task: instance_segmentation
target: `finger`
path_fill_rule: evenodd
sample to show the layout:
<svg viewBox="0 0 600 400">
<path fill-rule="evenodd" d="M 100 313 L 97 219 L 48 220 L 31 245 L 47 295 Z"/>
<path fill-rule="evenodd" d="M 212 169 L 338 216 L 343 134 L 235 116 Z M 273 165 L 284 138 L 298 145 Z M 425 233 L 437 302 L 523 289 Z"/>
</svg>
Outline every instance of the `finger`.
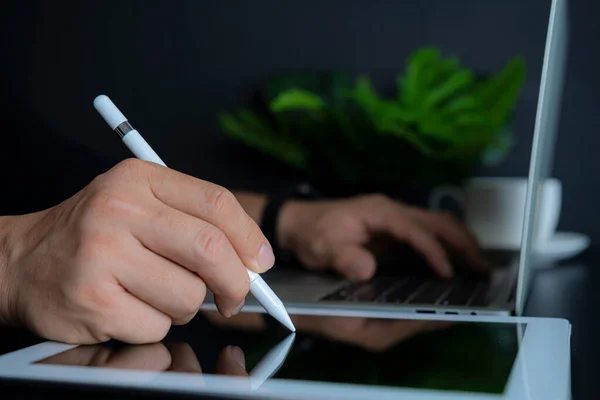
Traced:
<svg viewBox="0 0 600 400">
<path fill-rule="evenodd" d="M 157 198 L 166 205 L 203 220 L 217 227 L 225 234 L 245 266 L 259 273 L 267 270 L 274 265 L 274 257 L 272 249 L 268 241 L 256 223 L 245 211 L 231 192 L 220 186 L 168 169 L 157 166 L 149 180 L 152 191 Z"/>
<path fill-rule="evenodd" d="M 161 343 L 154 343 L 150 344 L 130 346 L 126 346 L 111 353 L 101 366 L 111 368 L 122 369 L 153 371 L 164 371 L 168 369 L 171 364 L 171 355 L 165 346 Z"/>
<path fill-rule="evenodd" d="M 238 346 L 226 346 L 220 353 L 217 359 L 216 366 L 216 373 L 224 375 L 246 377 L 248 376 L 246 369 L 244 352 Z"/>
<path fill-rule="evenodd" d="M 398 209 L 387 210 L 384 215 L 378 215 L 371 224 L 373 225 L 371 229 L 390 234 L 400 241 L 406 241 L 417 251 L 423 255 L 438 275 L 448 278 L 452 276 L 453 272 L 444 249 L 434 236 L 418 223 L 402 214 L 402 210 Z"/>
<path fill-rule="evenodd" d="M 189 344 L 185 343 L 179 343 L 167 342 L 165 345 L 171 354 L 171 364 L 168 371 L 202 374 L 202 370 L 198 359 L 195 353 Z"/>
<path fill-rule="evenodd" d="M 483 271 L 487 269 L 483 259 L 476 239 L 464 226 L 451 216 L 446 214 L 438 214 L 421 211 L 416 211 L 416 216 L 423 224 L 427 226 L 440 238 L 454 249 L 462 254 L 473 268 Z"/>
<path fill-rule="evenodd" d="M 171 317 L 173 324 L 183 324 L 189 322 L 196 314 L 206 295 L 206 285 L 196 274 L 145 248 L 139 243 L 131 243 L 130 260 L 117 266 L 116 276 L 121 285 L 131 294 Z"/>
<path fill-rule="evenodd" d="M 170 317 L 154 308 L 123 290 L 123 293 L 112 294 L 112 300 L 116 306 L 111 307 L 112 313 L 107 315 L 105 321 L 98 321 L 103 325 L 102 330 L 109 337 L 130 344 L 140 344 L 155 343 L 160 341 L 165 337 L 171 326 L 171 321 Z"/>
<path fill-rule="evenodd" d="M 249 279 L 247 271 L 225 235 L 219 229 L 203 220 L 198 219 L 161 203 L 157 202 L 152 218 L 132 221 L 130 223 L 133 235 L 146 247 L 179 265 L 183 266 L 198 275 L 205 283 L 215 296 L 215 301 L 220 313 L 226 317 L 230 317 L 239 311 L 240 306 L 249 290 Z"/>
<path fill-rule="evenodd" d="M 347 246 L 338 250 L 333 256 L 332 266 L 342 275 L 351 279 L 362 281 L 370 279 L 374 275 L 376 268 L 376 261 L 374 256 L 367 250 L 359 246 Z"/>
<path fill-rule="evenodd" d="M 442 277 L 449 278 L 453 276 L 453 270 L 448 260 L 446 253 L 444 249 L 434 236 L 429 233 L 420 226 L 414 223 L 404 234 L 409 244 L 424 256 L 435 271 L 437 273 Z"/>
</svg>

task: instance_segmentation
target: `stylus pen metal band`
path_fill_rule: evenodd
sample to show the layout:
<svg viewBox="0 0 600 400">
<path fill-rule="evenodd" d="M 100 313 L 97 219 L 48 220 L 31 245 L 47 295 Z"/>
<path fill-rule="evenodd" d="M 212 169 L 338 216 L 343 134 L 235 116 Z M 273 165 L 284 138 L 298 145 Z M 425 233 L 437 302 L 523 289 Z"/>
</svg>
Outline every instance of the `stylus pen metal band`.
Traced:
<svg viewBox="0 0 600 400">
<path fill-rule="evenodd" d="M 94 101 L 94 106 L 111 128 L 114 131 L 120 136 L 123 142 L 137 158 L 146 161 L 152 162 L 166 167 L 166 165 L 139 133 L 138 131 L 134 129 L 125 117 L 108 97 L 104 95 L 99 95 Z M 289 329 L 295 332 L 295 328 L 282 302 L 262 278 L 257 273 L 246 268 L 250 279 L 250 290 L 253 295 L 269 314 Z"/>
</svg>

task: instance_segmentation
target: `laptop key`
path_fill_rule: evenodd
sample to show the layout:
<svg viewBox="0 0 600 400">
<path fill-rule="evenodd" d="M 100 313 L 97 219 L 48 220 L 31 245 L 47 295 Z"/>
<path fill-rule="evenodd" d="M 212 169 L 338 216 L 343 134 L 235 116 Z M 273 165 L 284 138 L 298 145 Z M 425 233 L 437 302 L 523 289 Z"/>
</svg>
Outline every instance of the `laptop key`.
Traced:
<svg viewBox="0 0 600 400">
<path fill-rule="evenodd" d="M 388 293 L 386 295 L 384 301 L 386 303 L 403 303 L 417 290 L 424 284 L 425 280 L 422 278 L 415 277 L 406 279 L 404 283 L 399 285 Z"/>
<path fill-rule="evenodd" d="M 360 282 L 350 282 L 335 290 L 322 298 L 321 297 L 321 301 L 356 301 L 356 296 L 359 291 L 363 287 L 364 283 Z"/>
<path fill-rule="evenodd" d="M 473 296 L 474 295 L 479 283 L 478 281 L 471 279 L 467 279 L 461 283 L 456 286 L 446 297 L 441 303 L 442 305 L 455 306 L 459 306 L 466 305 Z"/>
<path fill-rule="evenodd" d="M 481 282 L 477 289 L 476 293 L 474 297 L 470 302 L 469 305 L 475 307 L 484 307 L 488 305 L 489 304 L 489 300 L 487 297 L 489 285 L 482 283 Z"/>
<path fill-rule="evenodd" d="M 376 278 L 364 284 L 358 288 L 355 292 L 353 296 L 356 301 L 374 301 L 391 286 L 394 282 L 389 278 L 382 277 L 380 278 Z"/>
<path fill-rule="evenodd" d="M 452 281 L 428 281 L 427 285 L 413 298 L 408 302 L 411 304 L 437 304 L 437 302 L 443 294 L 449 290 L 456 283 Z"/>
<path fill-rule="evenodd" d="M 343 289 L 339 290 L 337 290 L 327 295 L 320 300 L 325 301 L 339 301 L 344 300 L 346 299 L 348 294 L 346 293 L 348 292 Z"/>
</svg>

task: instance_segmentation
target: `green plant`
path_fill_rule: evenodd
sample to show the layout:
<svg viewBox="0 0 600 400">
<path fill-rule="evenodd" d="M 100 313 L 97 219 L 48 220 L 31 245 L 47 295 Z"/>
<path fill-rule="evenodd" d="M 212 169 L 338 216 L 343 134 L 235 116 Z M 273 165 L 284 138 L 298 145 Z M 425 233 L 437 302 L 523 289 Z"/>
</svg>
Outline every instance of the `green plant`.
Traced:
<svg viewBox="0 0 600 400">
<path fill-rule="evenodd" d="M 426 47 L 409 56 L 405 71 L 397 77 L 395 98 L 385 98 L 379 95 L 367 76 L 354 78 L 339 72 L 285 74 L 269 78 L 262 87 L 259 105 L 254 111 L 242 110 L 235 114 L 225 112 L 219 116 L 220 128 L 227 134 L 261 151 L 302 172 L 311 181 L 336 181 L 356 185 L 390 185 L 413 181 L 435 183 L 462 180 L 478 162 L 497 161 L 509 150 L 512 140 L 508 125 L 524 80 L 525 66 L 522 58 L 514 58 L 499 73 L 487 76 L 478 76 L 455 58 L 443 58 L 437 48 Z"/>
</svg>

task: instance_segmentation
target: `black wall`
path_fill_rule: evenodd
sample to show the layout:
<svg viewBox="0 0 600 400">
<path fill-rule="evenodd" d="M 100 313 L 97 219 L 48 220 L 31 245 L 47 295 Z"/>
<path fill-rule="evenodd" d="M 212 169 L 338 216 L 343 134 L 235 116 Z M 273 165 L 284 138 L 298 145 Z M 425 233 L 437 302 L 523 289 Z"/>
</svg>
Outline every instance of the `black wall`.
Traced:
<svg viewBox="0 0 600 400">
<path fill-rule="evenodd" d="M 3 120 L 17 108 L 38 121 L 31 138 L 48 130 L 115 160 L 130 156 L 92 108 L 93 97 L 103 92 L 111 97 L 171 167 L 229 186 L 267 189 L 290 177 L 290 171 L 272 168 L 271 162 L 221 137 L 216 126 L 216 113 L 243 105 L 259 82 L 270 73 L 294 69 L 319 69 L 340 68 L 370 75 L 381 89 L 389 90 L 408 53 L 420 45 L 434 44 L 482 71 L 495 71 L 516 54 L 526 57 L 528 77 L 515 120 L 518 143 L 506 162 L 481 174 L 525 176 L 527 172 L 550 0 L 532 0 L 340 1 L 114 1 L 19 1 L 3 3 L 2 56 Z M 600 211 L 594 206 L 600 202 L 600 186 L 595 183 L 594 167 L 600 163 L 596 154 L 600 144 L 600 123 L 595 115 L 600 107 L 600 56 L 597 51 L 599 2 L 592 0 L 570 1 L 571 26 L 570 50 L 554 173 L 563 181 L 565 192 L 561 229 L 585 232 L 600 240 Z M 64 147 L 58 146 L 56 158 L 70 158 Z"/>
</svg>

